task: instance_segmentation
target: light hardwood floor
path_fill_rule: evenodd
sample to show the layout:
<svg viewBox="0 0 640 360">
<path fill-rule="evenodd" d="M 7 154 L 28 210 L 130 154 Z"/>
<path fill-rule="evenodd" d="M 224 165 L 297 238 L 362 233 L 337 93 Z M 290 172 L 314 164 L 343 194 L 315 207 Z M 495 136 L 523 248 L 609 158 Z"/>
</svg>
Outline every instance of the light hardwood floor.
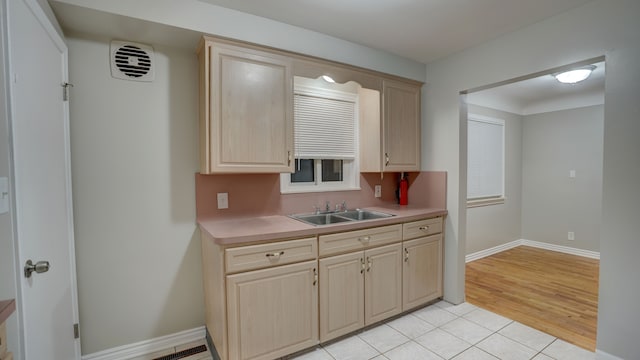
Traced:
<svg viewBox="0 0 640 360">
<path fill-rule="evenodd" d="M 471 262 L 466 264 L 466 301 L 480 307 L 517 321 L 594 352 L 596 343 L 598 292 L 599 260 L 592 259 L 524 246 L 520 246 L 497 254 Z"/>
</svg>

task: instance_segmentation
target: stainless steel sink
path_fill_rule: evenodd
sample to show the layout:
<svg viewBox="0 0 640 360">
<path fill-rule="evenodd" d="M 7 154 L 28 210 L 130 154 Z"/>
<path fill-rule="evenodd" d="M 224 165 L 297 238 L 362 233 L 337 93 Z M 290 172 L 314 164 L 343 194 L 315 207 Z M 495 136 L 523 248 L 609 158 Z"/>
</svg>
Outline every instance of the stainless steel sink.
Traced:
<svg viewBox="0 0 640 360">
<path fill-rule="evenodd" d="M 292 218 L 315 225 L 324 225 L 337 223 L 351 221 L 353 220 L 351 219 L 339 216 L 331 213 L 325 214 L 310 214 L 296 215 L 292 215 Z"/>
<path fill-rule="evenodd" d="M 393 216 L 392 214 L 383 213 L 379 212 L 364 210 L 357 209 L 355 210 L 351 210 L 344 212 L 339 213 L 340 216 L 359 221 L 363 220 L 376 219 L 385 218 Z"/>
<path fill-rule="evenodd" d="M 326 225 L 345 222 L 358 221 L 385 218 L 390 217 L 395 215 L 378 212 L 356 209 L 357 210 L 352 210 L 336 212 L 332 212 L 316 214 L 298 214 L 289 216 L 295 219 L 313 225 Z"/>
</svg>

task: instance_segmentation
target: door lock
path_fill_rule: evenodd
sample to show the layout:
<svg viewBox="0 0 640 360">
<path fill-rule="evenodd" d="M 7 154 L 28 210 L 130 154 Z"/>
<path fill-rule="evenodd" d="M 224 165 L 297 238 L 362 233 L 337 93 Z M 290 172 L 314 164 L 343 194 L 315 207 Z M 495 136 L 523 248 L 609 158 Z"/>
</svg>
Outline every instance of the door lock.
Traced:
<svg viewBox="0 0 640 360">
<path fill-rule="evenodd" d="M 28 259 L 24 267 L 24 274 L 26 278 L 30 278 L 32 273 L 35 271 L 37 273 L 42 273 L 47 272 L 50 268 L 50 263 L 47 261 L 40 261 L 35 264 L 33 264 L 32 260 Z"/>
</svg>

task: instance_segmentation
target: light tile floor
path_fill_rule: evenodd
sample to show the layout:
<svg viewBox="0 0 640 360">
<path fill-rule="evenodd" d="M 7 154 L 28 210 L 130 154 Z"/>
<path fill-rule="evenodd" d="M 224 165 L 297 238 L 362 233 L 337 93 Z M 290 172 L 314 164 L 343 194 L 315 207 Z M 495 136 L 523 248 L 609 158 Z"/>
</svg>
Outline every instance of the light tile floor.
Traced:
<svg viewBox="0 0 640 360">
<path fill-rule="evenodd" d="M 319 347 L 310 352 L 297 356 L 295 360 L 438 360 L 446 359 L 463 360 L 527 360 L 531 359 L 536 360 L 584 360 L 597 359 L 595 354 L 532 328 L 467 303 L 456 305 L 441 301 L 342 340 Z"/>
<path fill-rule="evenodd" d="M 441 301 L 347 338 L 322 346 L 290 360 L 438 360 L 446 359 L 465 360 L 521 360 L 588 360 L 597 359 L 595 354 L 532 328 L 467 303 L 456 305 Z M 207 343 L 203 340 L 130 360 L 148 360 Z M 183 360 L 214 360 L 208 352 L 180 359 Z"/>
</svg>

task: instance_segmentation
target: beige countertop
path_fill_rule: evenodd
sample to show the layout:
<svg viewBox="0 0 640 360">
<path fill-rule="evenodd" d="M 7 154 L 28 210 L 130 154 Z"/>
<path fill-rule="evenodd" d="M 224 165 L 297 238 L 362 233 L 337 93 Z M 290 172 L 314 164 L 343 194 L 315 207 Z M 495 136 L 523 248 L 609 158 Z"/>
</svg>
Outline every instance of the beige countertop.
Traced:
<svg viewBox="0 0 640 360">
<path fill-rule="evenodd" d="M 200 219 L 198 222 L 202 230 L 208 233 L 218 245 L 230 245 L 251 242 L 318 235 L 394 224 L 417 220 L 430 217 L 442 216 L 447 214 L 447 209 L 417 207 L 413 206 L 401 206 L 396 204 L 382 207 L 367 207 L 363 209 L 387 213 L 395 216 L 387 218 L 357 221 L 315 226 L 307 224 L 284 215 L 280 215 L 223 219 Z"/>
</svg>

